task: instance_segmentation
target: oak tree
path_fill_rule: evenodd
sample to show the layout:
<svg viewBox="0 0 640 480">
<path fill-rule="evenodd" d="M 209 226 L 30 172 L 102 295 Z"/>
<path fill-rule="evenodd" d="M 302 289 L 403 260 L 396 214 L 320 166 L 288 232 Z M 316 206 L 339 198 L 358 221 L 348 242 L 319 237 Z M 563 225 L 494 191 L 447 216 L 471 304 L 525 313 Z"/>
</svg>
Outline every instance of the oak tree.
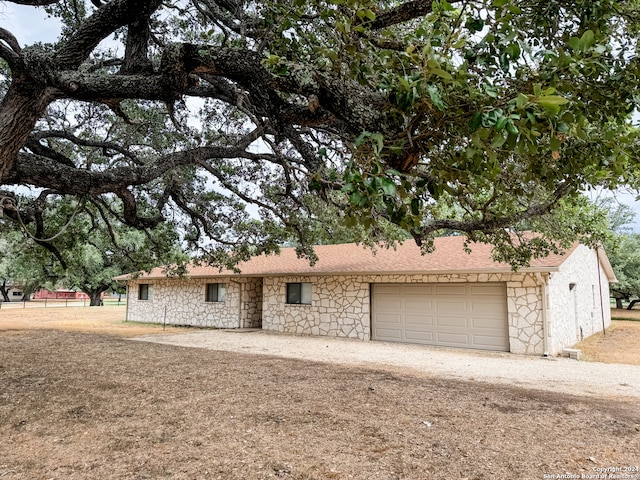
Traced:
<svg viewBox="0 0 640 480">
<path fill-rule="evenodd" d="M 103 292 L 119 290 L 113 278 L 123 273 L 147 270 L 160 265 L 171 265 L 167 273 L 180 273 L 176 271 L 187 259 L 178 242 L 178 234 L 167 224 L 162 224 L 152 229 L 135 229 L 109 217 L 106 212 L 85 201 L 77 201 L 66 197 L 61 200 L 47 202 L 37 213 L 35 223 L 43 226 L 37 237 L 34 226 L 9 224 L 1 228 L 0 249 L 0 278 L 8 278 L 25 283 L 25 291 L 33 292 L 35 288 L 45 287 L 54 290 L 61 287 L 85 292 L 89 297 L 91 306 L 100 306 Z"/>
<path fill-rule="evenodd" d="M 35 212 L 44 204 L 72 196 L 104 213 L 105 217 L 142 230 L 169 223 L 191 247 L 209 252 L 209 260 L 223 262 L 274 249 L 294 232 L 303 248 L 311 243 L 325 203 L 347 227 L 357 226 L 371 239 L 387 231 L 376 227 L 382 220 L 397 225 L 429 250 L 432 237 L 442 231 L 466 233 L 470 238 L 497 244 L 498 254 L 519 264 L 576 239 L 598 241 L 603 225 L 586 210 L 580 193 L 590 188 L 637 187 L 636 131 L 631 122 L 638 103 L 638 4 L 630 1 L 398 0 L 102 0 L 22 0 L 5 2 L 42 8 L 62 22 L 63 31 L 55 42 L 24 45 L 19 35 L 0 28 L 1 87 L 0 127 L 0 203 L 6 221 L 21 218 L 36 231 L 42 229 Z M 18 185 L 32 186 L 34 197 L 15 200 Z M 510 232 L 535 229 L 545 236 L 519 237 Z"/>
</svg>

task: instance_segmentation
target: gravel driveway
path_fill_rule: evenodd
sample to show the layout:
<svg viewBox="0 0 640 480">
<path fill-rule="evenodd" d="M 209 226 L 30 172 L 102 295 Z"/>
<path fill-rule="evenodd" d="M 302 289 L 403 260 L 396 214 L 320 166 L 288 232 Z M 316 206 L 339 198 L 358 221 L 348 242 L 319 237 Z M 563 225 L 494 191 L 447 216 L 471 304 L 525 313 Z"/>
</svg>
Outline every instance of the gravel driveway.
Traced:
<svg viewBox="0 0 640 480">
<path fill-rule="evenodd" d="M 565 358 L 547 358 L 500 353 L 382 342 L 368 342 L 339 338 L 284 335 L 270 333 L 260 330 L 208 330 L 189 333 L 137 337 L 133 340 L 196 348 L 201 348 L 259 355 L 266 355 L 359 366 L 401 368 L 409 373 L 495 383 L 580 395 L 603 397 L 631 397 L 640 398 L 640 366 L 576 361 Z"/>
</svg>

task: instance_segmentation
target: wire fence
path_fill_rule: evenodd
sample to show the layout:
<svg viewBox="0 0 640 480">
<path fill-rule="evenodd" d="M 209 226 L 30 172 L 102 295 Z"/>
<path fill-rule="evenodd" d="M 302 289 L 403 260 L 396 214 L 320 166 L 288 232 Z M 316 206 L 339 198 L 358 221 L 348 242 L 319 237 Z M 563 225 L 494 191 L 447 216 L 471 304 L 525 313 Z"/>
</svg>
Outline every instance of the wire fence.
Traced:
<svg viewBox="0 0 640 480">
<path fill-rule="evenodd" d="M 90 299 L 32 299 L 34 300 L 22 301 L 18 301 L 6 302 L 0 301 L 0 309 L 33 308 L 49 308 L 72 307 L 90 307 Z M 103 305 L 107 307 L 110 306 L 126 306 L 126 299 L 109 298 L 103 300 Z"/>
</svg>

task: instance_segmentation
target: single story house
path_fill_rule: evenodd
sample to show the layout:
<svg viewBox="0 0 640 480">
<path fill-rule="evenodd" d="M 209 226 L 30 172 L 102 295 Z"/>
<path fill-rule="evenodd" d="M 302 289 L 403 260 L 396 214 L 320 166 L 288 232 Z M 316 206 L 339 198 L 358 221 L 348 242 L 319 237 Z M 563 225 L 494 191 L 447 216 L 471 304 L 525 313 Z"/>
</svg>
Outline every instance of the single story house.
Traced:
<svg viewBox="0 0 640 480">
<path fill-rule="evenodd" d="M 307 260 L 297 258 L 294 248 L 284 248 L 279 255 L 259 256 L 239 265 L 241 274 L 206 266 L 192 266 L 184 277 L 167 277 L 159 267 L 148 273 L 116 277 L 128 283 L 127 320 L 218 328 L 260 328 L 274 332 L 355 338 L 363 340 L 402 342 L 511 352 L 521 354 L 556 354 L 585 337 L 601 331 L 610 324 L 609 283 L 617 280 L 604 251 L 577 244 L 563 254 L 533 260 L 530 266 L 514 272 L 508 264 L 492 261 L 490 244 L 473 244 L 471 253 L 465 252 L 463 236 L 436 238 L 434 252 L 423 256 L 414 242 L 406 242 L 393 248 L 378 247 L 376 251 L 354 244 L 328 245 L 314 248 L 319 259 L 313 267 Z"/>
</svg>

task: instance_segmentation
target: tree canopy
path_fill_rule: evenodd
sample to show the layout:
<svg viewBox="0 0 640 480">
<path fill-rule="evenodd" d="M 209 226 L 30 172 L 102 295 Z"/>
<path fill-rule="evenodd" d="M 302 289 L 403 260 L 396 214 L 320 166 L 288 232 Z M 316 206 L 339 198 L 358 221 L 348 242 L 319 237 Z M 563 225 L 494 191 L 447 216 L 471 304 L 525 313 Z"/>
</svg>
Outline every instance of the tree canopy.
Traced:
<svg viewBox="0 0 640 480">
<path fill-rule="evenodd" d="M 39 213 L 39 222 L 43 227 L 40 238 L 35 237 L 28 227 L 10 229 L 12 223 L 0 230 L 0 279 L 6 278 L 24 283 L 27 294 L 41 287 L 55 289 L 62 286 L 88 293 L 92 306 L 100 305 L 102 292 L 117 290 L 117 285 L 113 278 L 125 272 L 148 270 L 156 266 L 169 264 L 178 268 L 188 259 L 179 247 L 178 236 L 169 224 L 162 224 L 154 228 L 142 231 L 125 225 L 114 219 L 106 220 L 102 212 L 96 210 L 93 204 L 66 198 L 55 202 L 49 202 L 46 209 Z"/>
<path fill-rule="evenodd" d="M 623 301 L 631 302 L 627 308 L 631 309 L 640 299 L 640 234 L 633 232 L 629 225 L 634 221 L 635 214 L 629 206 L 617 202 L 614 198 L 606 197 L 598 200 L 597 204 L 606 211 L 611 229 L 614 234 L 604 242 L 604 247 L 616 276 L 617 282 L 610 284 L 610 296 L 616 300 L 616 308 L 623 308 Z"/>
<path fill-rule="evenodd" d="M 129 0 L 23 0 L 5 2 L 42 8 L 63 22 L 63 33 L 55 42 L 24 45 L 19 35 L 0 28 L 1 86 L 0 127 L 0 203 L 5 219 L 22 222 L 38 234 L 45 205 L 71 195 L 108 219 L 142 230 L 170 224 L 190 246 L 207 252 L 211 261 L 224 262 L 275 249 L 293 233 L 303 247 L 313 243 L 318 221 L 328 221 L 327 212 L 368 239 L 384 239 L 387 230 L 379 224 L 395 224 L 428 249 L 435 234 L 448 230 L 498 245 L 498 256 L 521 264 L 575 239 L 599 240 L 606 224 L 584 202 L 580 193 L 591 188 L 638 187 L 637 133 L 631 121 L 638 104 L 638 3 L 633 1 L 397 0 L 195 0 L 191 1 Z M 506 229 L 540 231 L 545 237 L 529 237 L 516 244 Z M 235 247 L 236 256 L 227 256 L 228 247 Z M 31 195 L 16 187 L 31 186 Z"/>
</svg>

